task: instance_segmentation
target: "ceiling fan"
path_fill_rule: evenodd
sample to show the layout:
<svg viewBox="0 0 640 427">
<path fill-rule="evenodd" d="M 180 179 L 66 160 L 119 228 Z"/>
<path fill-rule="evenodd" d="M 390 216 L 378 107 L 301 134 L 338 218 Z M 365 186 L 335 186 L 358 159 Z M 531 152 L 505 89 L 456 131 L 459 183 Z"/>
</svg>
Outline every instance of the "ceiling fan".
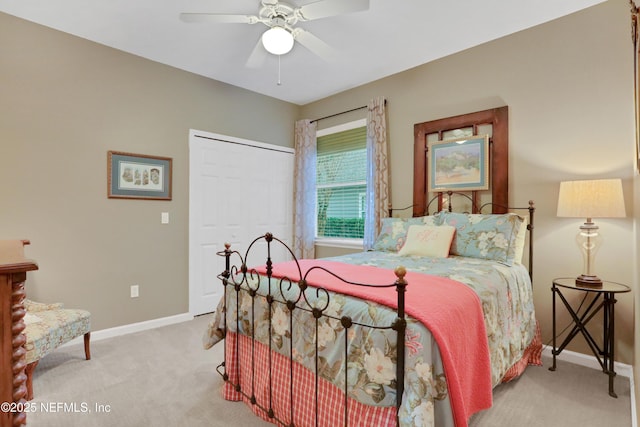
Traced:
<svg viewBox="0 0 640 427">
<path fill-rule="evenodd" d="M 295 41 L 325 60 L 331 56 L 331 48 L 323 41 L 308 31 L 295 25 L 302 21 L 309 21 L 344 14 L 366 10 L 369 8 L 369 0 L 323 0 L 297 7 L 277 0 L 262 0 L 258 15 L 227 14 L 213 13 L 180 13 L 180 19 L 185 22 L 194 22 L 242 24 L 252 24 L 261 23 L 268 27 L 254 48 L 247 62 L 248 67 L 258 67 L 264 61 L 267 52 L 278 56 L 288 53 L 293 47 Z"/>
</svg>

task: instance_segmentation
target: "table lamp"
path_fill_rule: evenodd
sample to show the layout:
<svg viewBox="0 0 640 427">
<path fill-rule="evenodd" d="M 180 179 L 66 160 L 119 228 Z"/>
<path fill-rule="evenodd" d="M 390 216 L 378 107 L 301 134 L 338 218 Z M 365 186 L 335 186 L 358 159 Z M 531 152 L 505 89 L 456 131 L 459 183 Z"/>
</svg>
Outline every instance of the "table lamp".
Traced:
<svg viewBox="0 0 640 427">
<path fill-rule="evenodd" d="M 626 217 L 621 179 L 600 179 L 598 180 L 566 181 L 560 183 L 557 212 L 557 217 L 573 217 L 586 218 L 586 222 L 582 225 L 576 239 L 583 255 L 583 273 L 576 278 L 576 286 L 602 287 L 602 280 L 593 272 L 595 256 L 601 242 L 598 226 L 593 223 L 592 218 L 603 218 Z"/>
</svg>

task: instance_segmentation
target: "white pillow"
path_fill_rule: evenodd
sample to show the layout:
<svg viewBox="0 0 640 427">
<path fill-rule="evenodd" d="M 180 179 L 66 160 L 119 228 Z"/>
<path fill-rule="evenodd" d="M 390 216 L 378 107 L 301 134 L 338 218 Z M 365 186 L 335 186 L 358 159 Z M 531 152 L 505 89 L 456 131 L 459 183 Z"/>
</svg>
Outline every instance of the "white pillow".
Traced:
<svg viewBox="0 0 640 427">
<path fill-rule="evenodd" d="M 412 255 L 434 257 L 443 258 L 448 257 L 451 245 L 455 231 L 455 227 L 446 225 L 441 226 L 423 225 L 411 225 L 408 229 L 406 240 L 403 246 L 398 253 L 402 256 Z"/>
<path fill-rule="evenodd" d="M 527 221 L 525 218 L 522 222 L 519 228 L 515 242 L 515 248 L 514 263 L 521 264 L 523 256 L 525 244 L 525 240 L 527 232 Z"/>
</svg>

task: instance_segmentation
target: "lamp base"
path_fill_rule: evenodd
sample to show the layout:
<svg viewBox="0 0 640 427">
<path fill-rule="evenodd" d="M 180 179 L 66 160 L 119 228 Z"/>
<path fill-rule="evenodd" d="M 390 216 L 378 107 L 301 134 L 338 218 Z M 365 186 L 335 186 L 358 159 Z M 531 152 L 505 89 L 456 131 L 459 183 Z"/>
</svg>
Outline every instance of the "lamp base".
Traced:
<svg viewBox="0 0 640 427">
<path fill-rule="evenodd" d="M 581 276 L 577 277 L 575 283 L 579 286 L 598 288 L 602 287 L 602 280 L 596 276 L 590 275 L 579 275 Z"/>
</svg>

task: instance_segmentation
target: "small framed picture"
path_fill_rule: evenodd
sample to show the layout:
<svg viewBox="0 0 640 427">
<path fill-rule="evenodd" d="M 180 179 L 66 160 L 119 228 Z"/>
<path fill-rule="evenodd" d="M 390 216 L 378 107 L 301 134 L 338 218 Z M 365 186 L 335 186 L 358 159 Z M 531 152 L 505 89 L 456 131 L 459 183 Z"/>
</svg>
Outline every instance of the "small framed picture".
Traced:
<svg viewBox="0 0 640 427">
<path fill-rule="evenodd" d="M 489 135 L 475 136 L 460 138 L 433 142 L 428 145 L 428 188 L 430 192 L 477 190 L 487 190 L 489 186 Z"/>
<path fill-rule="evenodd" d="M 172 158 L 113 151 L 109 151 L 107 160 L 108 176 L 108 198 L 148 199 L 153 200 L 172 200 Z"/>
</svg>

